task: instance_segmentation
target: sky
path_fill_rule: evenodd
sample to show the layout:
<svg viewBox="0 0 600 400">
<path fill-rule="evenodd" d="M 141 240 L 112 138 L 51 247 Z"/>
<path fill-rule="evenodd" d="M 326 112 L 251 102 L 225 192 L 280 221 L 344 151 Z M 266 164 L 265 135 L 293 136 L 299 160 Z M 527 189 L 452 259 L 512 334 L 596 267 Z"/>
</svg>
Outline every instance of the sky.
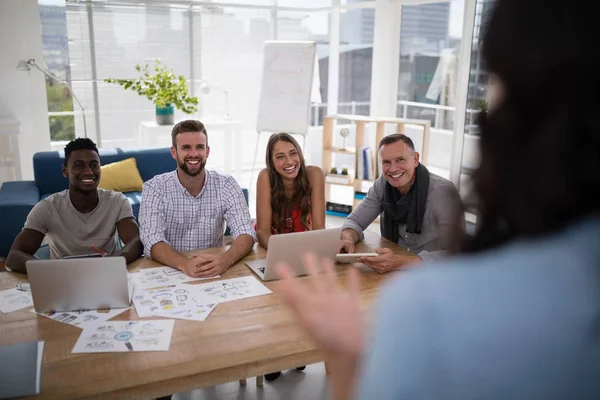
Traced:
<svg viewBox="0 0 600 400">
<path fill-rule="evenodd" d="M 451 0 L 449 28 L 449 35 L 452 37 L 462 37 L 462 26 L 464 7 L 464 0 Z M 320 7 L 325 6 L 330 3 L 329 0 L 279 0 L 279 4 L 283 6 L 300 6 L 308 8 L 313 7 Z M 327 19 L 324 15 L 320 16 L 315 15 L 313 18 L 310 18 L 311 30 L 316 33 L 325 33 L 327 30 Z M 269 4 L 271 0 L 231 0 L 232 3 L 243 4 Z M 39 4 L 65 6 L 65 0 L 39 0 Z M 227 1 L 217 1 L 214 3 L 224 3 Z M 346 2 L 342 0 L 342 4 Z"/>
</svg>

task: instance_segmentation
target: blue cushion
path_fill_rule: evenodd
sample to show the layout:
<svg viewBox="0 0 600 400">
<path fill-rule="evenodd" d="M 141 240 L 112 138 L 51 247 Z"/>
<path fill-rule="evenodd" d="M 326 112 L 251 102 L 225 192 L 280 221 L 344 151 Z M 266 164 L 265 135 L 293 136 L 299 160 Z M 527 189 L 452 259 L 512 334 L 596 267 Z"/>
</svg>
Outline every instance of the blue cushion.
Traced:
<svg viewBox="0 0 600 400">
<path fill-rule="evenodd" d="M 138 216 L 141 202 L 141 198 L 142 192 L 129 192 L 127 193 L 123 193 L 128 200 L 131 205 L 132 205 L 134 217 L 138 220 Z"/>
</svg>

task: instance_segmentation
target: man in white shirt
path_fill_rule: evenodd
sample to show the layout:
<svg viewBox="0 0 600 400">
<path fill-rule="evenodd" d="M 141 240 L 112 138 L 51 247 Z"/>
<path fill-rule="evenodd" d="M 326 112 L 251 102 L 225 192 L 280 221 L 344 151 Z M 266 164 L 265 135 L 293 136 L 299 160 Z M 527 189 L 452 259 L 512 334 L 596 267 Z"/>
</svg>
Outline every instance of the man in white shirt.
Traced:
<svg viewBox="0 0 600 400">
<path fill-rule="evenodd" d="M 200 121 L 188 120 L 179 123 L 172 129 L 172 156 L 178 163 L 175 171 L 159 175 L 144 183 L 139 217 L 144 254 L 158 262 L 181 270 L 190 276 L 199 277 L 215 276 L 221 274 L 250 251 L 256 239 L 248 207 L 240 187 L 233 177 L 219 174 L 205 169 L 206 161 L 210 152 L 206 129 Z M 230 227 L 234 240 L 229 249 L 221 255 L 205 254 L 190 258 L 180 253 L 185 251 L 222 246 L 225 220 Z"/>
</svg>

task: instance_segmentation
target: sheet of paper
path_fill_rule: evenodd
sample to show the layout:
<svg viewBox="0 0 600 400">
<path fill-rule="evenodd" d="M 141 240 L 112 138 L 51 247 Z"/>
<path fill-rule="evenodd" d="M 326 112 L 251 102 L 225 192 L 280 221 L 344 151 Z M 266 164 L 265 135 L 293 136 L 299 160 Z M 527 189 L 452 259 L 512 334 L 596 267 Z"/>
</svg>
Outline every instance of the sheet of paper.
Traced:
<svg viewBox="0 0 600 400">
<path fill-rule="evenodd" d="M 175 310 L 168 312 L 164 312 L 156 313 L 154 315 L 169 318 L 175 318 L 189 320 L 200 321 L 204 321 L 210 314 L 216 306 L 216 304 L 207 304 L 205 305 L 197 304 L 193 307 L 187 308 L 188 309 Z"/>
<path fill-rule="evenodd" d="M 149 320 L 145 321 L 130 321 L 96 322 L 85 327 L 80 336 L 73 349 L 72 353 L 93 353 L 116 352 L 147 351 L 168 351 L 170 345 L 174 322 L 173 320 Z"/>
<path fill-rule="evenodd" d="M 28 307 L 33 306 L 33 300 L 30 291 L 25 289 L 17 288 L 19 287 L 1 291 L 0 292 L 0 312 L 4 313 L 8 313 L 24 308 Z"/>
<path fill-rule="evenodd" d="M 84 329 L 89 325 L 98 322 L 104 322 L 130 309 L 128 308 L 122 308 L 118 309 L 96 310 L 85 310 L 66 312 L 51 312 L 37 313 L 38 315 L 46 317 L 59 322 L 75 326 Z M 34 308 L 30 312 L 36 312 Z"/>
<path fill-rule="evenodd" d="M 219 303 L 259 296 L 273 293 L 267 287 L 262 284 L 255 278 L 250 275 L 245 277 L 217 281 L 194 285 L 188 285 L 191 287 L 192 295 L 198 304 L 208 304 Z"/>
<path fill-rule="evenodd" d="M 163 316 L 173 314 L 178 315 L 182 312 L 185 314 L 191 314 L 190 310 L 197 309 L 197 304 L 190 291 L 191 285 L 165 285 L 152 288 L 145 288 L 136 286 L 133 302 L 137 311 L 138 317 L 143 318 L 151 316 L 159 313 Z"/>
<path fill-rule="evenodd" d="M 129 274 L 129 280 L 139 287 L 146 287 L 170 285 L 186 282 L 196 281 L 219 278 L 219 276 L 208 278 L 195 278 L 189 276 L 177 269 L 166 266 L 162 266 L 160 267 L 148 268 L 142 269 L 138 272 L 132 273 Z"/>
</svg>

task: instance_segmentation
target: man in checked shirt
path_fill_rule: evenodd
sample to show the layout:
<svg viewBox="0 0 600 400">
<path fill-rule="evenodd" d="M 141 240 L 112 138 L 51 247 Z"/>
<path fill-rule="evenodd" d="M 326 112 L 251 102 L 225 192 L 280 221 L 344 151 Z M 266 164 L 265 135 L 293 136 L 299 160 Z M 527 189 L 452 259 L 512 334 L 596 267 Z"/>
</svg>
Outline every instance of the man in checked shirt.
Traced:
<svg viewBox="0 0 600 400">
<path fill-rule="evenodd" d="M 233 177 L 206 170 L 205 165 L 210 152 L 206 129 L 200 121 L 188 120 L 177 123 L 172 131 L 172 156 L 177 162 L 177 170 L 159 175 L 144 183 L 139 218 L 141 229 L 141 240 L 144 246 L 144 255 L 158 262 L 181 270 L 191 277 L 207 277 L 221 274 L 250 251 L 256 239 L 250 216 L 249 209 L 239 185 Z M 203 254 L 189 258 L 180 253 L 190 250 L 223 246 L 224 227 L 225 221 L 230 228 L 234 239 L 229 249 L 221 255 Z"/>
</svg>

